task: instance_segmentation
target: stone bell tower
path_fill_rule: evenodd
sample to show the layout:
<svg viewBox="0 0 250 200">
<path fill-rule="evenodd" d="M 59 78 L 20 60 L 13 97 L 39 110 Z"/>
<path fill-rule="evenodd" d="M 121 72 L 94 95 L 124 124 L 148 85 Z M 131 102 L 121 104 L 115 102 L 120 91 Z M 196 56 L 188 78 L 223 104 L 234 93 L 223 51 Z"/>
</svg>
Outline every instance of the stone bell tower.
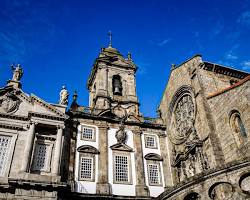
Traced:
<svg viewBox="0 0 250 200">
<path fill-rule="evenodd" d="M 138 115 L 139 113 L 138 109 L 139 105 L 138 100 L 136 93 L 136 88 L 135 75 L 137 68 L 133 62 L 131 58 L 131 54 L 129 52 L 127 58 L 124 58 L 122 54 L 115 48 L 112 47 L 112 36 L 109 32 L 110 40 L 108 48 L 101 48 L 101 51 L 95 61 L 88 81 L 89 99 L 89 107 L 97 109 L 109 109 L 121 107 L 123 111 L 124 110 L 129 114 Z M 120 113 L 121 116 L 125 114 Z M 119 117 L 119 111 L 117 114 Z"/>
</svg>

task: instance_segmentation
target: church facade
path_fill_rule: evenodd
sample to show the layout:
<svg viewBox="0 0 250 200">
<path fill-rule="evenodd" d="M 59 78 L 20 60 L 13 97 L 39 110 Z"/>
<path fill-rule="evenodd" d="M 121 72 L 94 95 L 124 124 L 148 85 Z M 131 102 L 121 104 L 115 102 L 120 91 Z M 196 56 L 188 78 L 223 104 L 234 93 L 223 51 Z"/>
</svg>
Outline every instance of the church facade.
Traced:
<svg viewBox="0 0 250 200">
<path fill-rule="evenodd" d="M 67 111 L 68 97 L 68 92 L 64 86 L 60 94 L 60 100 L 58 104 L 51 104 L 34 95 L 29 95 L 22 91 L 21 82 L 23 71 L 21 65 L 13 66 L 13 76 L 0 91 L 0 198 L 5 199 L 121 199 L 164 199 L 175 200 L 212 199 L 216 200 L 237 199 L 250 199 L 250 171 L 249 144 L 250 116 L 249 112 L 250 94 L 249 81 L 250 77 L 248 73 L 202 60 L 201 56 L 197 55 L 178 66 L 172 66 L 170 75 L 158 109 L 159 116 L 155 118 L 144 117 L 139 108 L 140 104 L 136 92 L 136 74 L 137 68 L 129 53 L 126 58 L 115 48 L 110 43 L 107 48 L 102 48 L 94 63 L 87 83 L 89 92 L 89 106 L 84 106 L 77 104 L 77 94 L 73 94 L 73 101 Z"/>
</svg>

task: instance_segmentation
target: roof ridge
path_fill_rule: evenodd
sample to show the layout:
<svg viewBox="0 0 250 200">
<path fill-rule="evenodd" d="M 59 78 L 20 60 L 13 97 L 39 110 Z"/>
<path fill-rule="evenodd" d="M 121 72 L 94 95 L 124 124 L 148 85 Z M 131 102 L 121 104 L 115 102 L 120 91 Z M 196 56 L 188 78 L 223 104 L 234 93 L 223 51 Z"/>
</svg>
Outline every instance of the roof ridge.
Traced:
<svg viewBox="0 0 250 200">
<path fill-rule="evenodd" d="M 241 85 L 250 80 L 250 75 L 247 76 L 243 79 L 232 85 L 216 92 L 212 94 L 209 94 L 207 98 L 208 99 L 212 98 L 221 94 L 228 91 Z"/>
</svg>

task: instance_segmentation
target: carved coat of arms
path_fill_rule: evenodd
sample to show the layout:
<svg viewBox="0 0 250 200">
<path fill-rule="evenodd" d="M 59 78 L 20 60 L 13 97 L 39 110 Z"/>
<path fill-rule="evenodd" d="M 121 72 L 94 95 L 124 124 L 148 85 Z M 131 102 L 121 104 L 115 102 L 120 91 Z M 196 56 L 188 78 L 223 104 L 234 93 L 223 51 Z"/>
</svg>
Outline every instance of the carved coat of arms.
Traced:
<svg viewBox="0 0 250 200">
<path fill-rule="evenodd" d="M 3 110 L 7 113 L 9 113 L 13 112 L 17 110 L 20 104 L 20 100 L 12 93 L 8 93 L 4 95 L 0 100 L 0 105 Z"/>
</svg>

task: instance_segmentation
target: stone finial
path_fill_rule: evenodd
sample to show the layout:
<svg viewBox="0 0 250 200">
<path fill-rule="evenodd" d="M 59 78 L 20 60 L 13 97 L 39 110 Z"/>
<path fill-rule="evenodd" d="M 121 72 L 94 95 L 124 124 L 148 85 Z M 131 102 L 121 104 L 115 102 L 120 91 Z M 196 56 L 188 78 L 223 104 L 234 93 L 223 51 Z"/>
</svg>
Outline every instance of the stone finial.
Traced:
<svg viewBox="0 0 250 200">
<path fill-rule="evenodd" d="M 171 65 L 171 70 L 175 69 L 176 65 L 174 64 Z"/>
<path fill-rule="evenodd" d="M 14 64 L 13 65 L 12 63 L 11 68 L 13 72 L 12 82 L 13 81 L 19 82 L 23 75 L 23 70 L 20 64 L 17 64 L 15 67 Z"/>
<path fill-rule="evenodd" d="M 132 60 L 132 57 L 131 52 L 128 52 L 127 56 L 128 60 Z"/>
<path fill-rule="evenodd" d="M 77 102 L 75 101 L 77 101 L 77 97 L 78 97 L 77 91 L 74 91 L 73 97 L 73 101 Z"/>
<path fill-rule="evenodd" d="M 65 86 L 63 86 L 60 92 L 60 97 L 59 104 L 64 105 L 68 105 L 68 98 L 69 94 Z"/>
<path fill-rule="evenodd" d="M 70 110 L 75 111 L 77 111 L 79 106 L 77 103 L 77 98 L 78 96 L 77 91 L 74 91 L 72 105 L 71 103 Z"/>
</svg>

